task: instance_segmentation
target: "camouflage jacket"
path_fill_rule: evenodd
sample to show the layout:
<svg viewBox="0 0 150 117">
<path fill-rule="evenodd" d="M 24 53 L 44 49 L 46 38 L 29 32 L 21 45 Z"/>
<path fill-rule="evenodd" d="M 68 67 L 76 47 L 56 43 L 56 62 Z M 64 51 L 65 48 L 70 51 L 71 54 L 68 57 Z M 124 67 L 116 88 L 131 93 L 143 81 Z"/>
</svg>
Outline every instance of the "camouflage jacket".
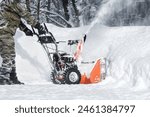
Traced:
<svg viewBox="0 0 150 117">
<path fill-rule="evenodd" d="M 0 7 L 0 35 L 10 34 L 13 35 L 15 34 L 16 30 L 19 26 L 21 19 L 22 18 L 26 20 L 28 24 L 29 24 L 34 27 L 37 23 L 37 22 L 31 15 L 26 8 L 27 7 L 25 7 L 19 3 L 12 2 L 8 4 L 1 4 Z"/>
</svg>

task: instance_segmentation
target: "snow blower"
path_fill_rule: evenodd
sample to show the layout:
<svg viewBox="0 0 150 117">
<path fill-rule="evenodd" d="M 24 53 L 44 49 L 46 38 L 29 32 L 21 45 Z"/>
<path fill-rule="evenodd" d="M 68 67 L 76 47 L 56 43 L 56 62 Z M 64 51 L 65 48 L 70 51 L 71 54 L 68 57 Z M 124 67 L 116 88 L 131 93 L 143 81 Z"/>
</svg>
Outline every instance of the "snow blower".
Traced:
<svg viewBox="0 0 150 117">
<path fill-rule="evenodd" d="M 83 48 L 83 44 L 85 43 L 86 39 L 86 35 L 80 40 L 69 40 L 67 41 L 69 46 L 76 45 L 77 45 L 77 48 L 74 54 L 72 55 L 62 51 L 58 50 L 58 44 L 62 42 L 67 42 L 65 41 L 58 41 L 58 43 L 51 32 L 50 33 L 46 25 L 44 23 L 45 31 L 46 29 L 46 34 L 40 35 L 37 33 L 36 32 L 32 26 L 33 33 L 38 37 L 38 42 L 41 44 L 45 51 L 48 57 L 51 67 L 51 73 L 50 77 L 51 81 L 55 84 L 86 84 L 97 83 L 104 79 L 104 75 L 101 68 L 102 64 L 100 63 L 102 63 L 100 59 L 96 61 L 96 62 L 90 74 L 90 77 L 87 77 L 85 73 L 82 75 L 78 68 L 77 61 L 79 58 Z M 54 49 L 52 49 L 51 45 L 54 45 Z"/>
</svg>

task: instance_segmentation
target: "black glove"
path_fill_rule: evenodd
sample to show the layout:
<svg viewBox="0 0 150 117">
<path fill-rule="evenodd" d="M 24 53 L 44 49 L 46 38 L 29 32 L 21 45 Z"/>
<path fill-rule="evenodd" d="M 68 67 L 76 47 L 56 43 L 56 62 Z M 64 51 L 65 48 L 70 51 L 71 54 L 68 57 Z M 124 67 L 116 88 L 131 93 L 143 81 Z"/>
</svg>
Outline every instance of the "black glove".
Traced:
<svg viewBox="0 0 150 117">
<path fill-rule="evenodd" d="M 37 28 L 38 30 L 39 35 L 46 34 L 45 28 L 39 23 L 38 22 L 35 26 L 36 30 Z"/>
<path fill-rule="evenodd" d="M 24 30 L 24 32 L 26 35 L 27 36 L 33 36 L 33 32 L 31 30 L 26 27 Z"/>
<path fill-rule="evenodd" d="M 20 22 L 19 27 L 21 31 L 22 31 L 28 36 L 33 36 L 33 32 L 29 29 L 28 28 L 21 20 Z"/>
</svg>

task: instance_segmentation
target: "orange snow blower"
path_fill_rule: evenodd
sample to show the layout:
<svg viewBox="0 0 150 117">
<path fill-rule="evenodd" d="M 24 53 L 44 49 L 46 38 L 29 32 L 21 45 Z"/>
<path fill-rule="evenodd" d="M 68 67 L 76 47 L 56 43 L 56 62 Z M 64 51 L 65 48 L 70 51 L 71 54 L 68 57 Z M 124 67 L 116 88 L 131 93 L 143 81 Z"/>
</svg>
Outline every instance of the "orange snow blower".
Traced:
<svg viewBox="0 0 150 117">
<path fill-rule="evenodd" d="M 97 60 L 91 72 L 89 77 L 87 77 L 87 75 L 85 73 L 82 75 L 78 65 L 77 63 L 80 62 L 81 54 L 82 54 L 83 46 L 86 40 L 86 34 L 82 39 L 78 40 L 74 40 L 60 41 L 56 41 L 56 40 L 52 33 L 50 32 L 49 31 L 46 25 L 44 23 L 44 26 L 46 33 L 41 35 L 35 31 L 33 27 L 32 26 L 33 33 L 38 37 L 38 41 L 41 45 L 45 51 L 49 61 L 51 69 L 50 80 L 55 84 L 88 84 L 97 83 L 101 81 L 105 78 L 105 71 L 103 74 L 103 59 L 101 59 Z M 71 52 L 69 53 L 59 49 L 58 46 L 61 43 L 65 43 L 67 42 L 67 45 L 70 46 L 70 51 L 72 46 L 75 46 L 76 48 L 75 52 Z"/>
</svg>

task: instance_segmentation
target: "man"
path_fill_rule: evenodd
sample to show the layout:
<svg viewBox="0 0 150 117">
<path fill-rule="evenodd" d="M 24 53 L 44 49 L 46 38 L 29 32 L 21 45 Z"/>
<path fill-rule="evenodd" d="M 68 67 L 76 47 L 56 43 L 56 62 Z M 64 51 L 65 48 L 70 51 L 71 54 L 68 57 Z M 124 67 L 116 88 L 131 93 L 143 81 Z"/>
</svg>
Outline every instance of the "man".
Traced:
<svg viewBox="0 0 150 117">
<path fill-rule="evenodd" d="M 15 57 L 16 56 L 15 51 L 15 45 L 13 37 L 15 34 L 17 28 L 20 27 L 21 30 L 25 32 L 26 35 L 33 35 L 31 31 L 22 23 L 21 18 L 25 19 L 27 22 L 29 24 L 34 27 L 38 29 L 40 35 L 45 33 L 44 27 L 40 25 L 40 23 L 35 20 L 27 10 L 25 7 L 20 4 L 20 1 L 22 0 L 2 0 L 1 4 L 0 5 L 0 55 L 2 59 L 2 64 L 0 67 L 0 85 L 9 84 L 23 84 L 18 80 L 16 72 Z"/>
</svg>

